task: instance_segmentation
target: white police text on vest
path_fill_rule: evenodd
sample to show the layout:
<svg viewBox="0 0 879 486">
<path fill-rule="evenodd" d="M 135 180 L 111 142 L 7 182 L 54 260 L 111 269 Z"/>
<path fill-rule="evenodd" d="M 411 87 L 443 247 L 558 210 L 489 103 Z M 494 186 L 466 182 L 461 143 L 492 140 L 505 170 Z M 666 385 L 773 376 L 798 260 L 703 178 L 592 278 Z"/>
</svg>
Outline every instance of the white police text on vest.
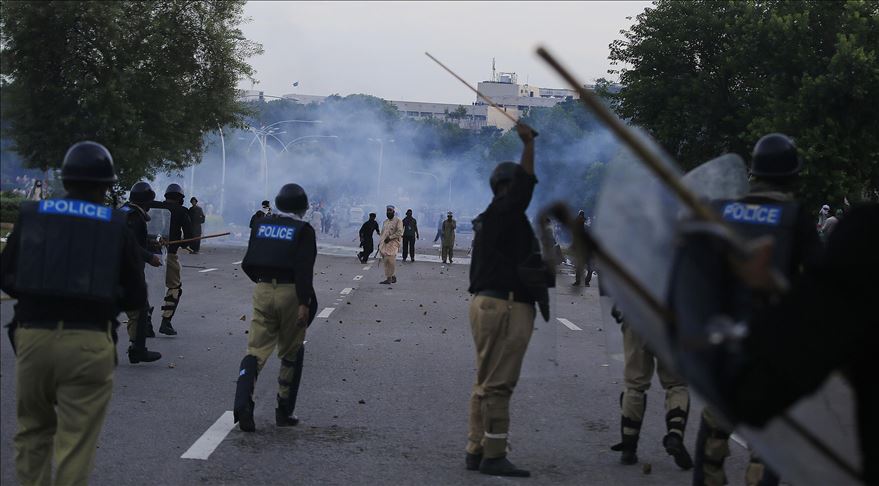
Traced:
<svg viewBox="0 0 879 486">
<path fill-rule="evenodd" d="M 287 240 L 292 241 L 295 233 L 295 228 L 286 226 L 264 224 L 260 224 L 258 228 L 256 236 L 257 238 L 261 238 L 283 240 Z"/>
<path fill-rule="evenodd" d="M 748 204 L 736 202 L 726 203 L 723 209 L 722 215 L 725 220 L 733 222 L 751 224 L 758 224 L 776 226 L 781 223 L 782 212 L 782 208 L 777 205 Z"/>
<path fill-rule="evenodd" d="M 44 214 L 49 214 L 64 215 L 97 220 L 102 221 L 110 221 L 112 214 L 110 207 L 83 201 L 63 199 L 47 199 L 40 202 L 38 212 Z"/>
</svg>

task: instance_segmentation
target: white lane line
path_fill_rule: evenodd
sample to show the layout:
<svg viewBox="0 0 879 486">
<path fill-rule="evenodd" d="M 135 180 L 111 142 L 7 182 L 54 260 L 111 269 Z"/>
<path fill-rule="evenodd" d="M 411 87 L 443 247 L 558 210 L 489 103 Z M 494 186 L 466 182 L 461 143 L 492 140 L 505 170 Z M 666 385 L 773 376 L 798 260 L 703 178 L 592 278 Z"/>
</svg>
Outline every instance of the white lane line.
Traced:
<svg viewBox="0 0 879 486">
<path fill-rule="evenodd" d="M 218 268 L 206 268 L 208 269 L 200 270 L 199 269 L 199 273 L 205 273 L 213 271 L 218 270 Z"/>
<path fill-rule="evenodd" d="M 364 272 L 365 271 L 369 271 L 371 269 L 371 265 L 366 265 L 368 266 L 363 267 Z"/>
<path fill-rule="evenodd" d="M 327 307 L 322 310 L 316 317 L 317 318 L 327 318 L 331 315 L 330 314 L 336 309 L 332 307 Z"/>
<path fill-rule="evenodd" d="M 241 261 L 233 262 L 232 264 L 234 265 L 238 265 L 242 263 L 243 261 L 243 260 Z"/>
<path fill-rule="evenodd" d="M 183 459 L 194 459 L 207 460 L 212 453 L 234 427 L 234 416 L 232 411 L 227 411 L 216 420 L 189 449 L 180 456 Z"/>
<path fill-rule="evenodd" d="M 363 277 L 362 275 L 358 275 L 353 278 L 354 281 L 358 281 L 362 279 Z"/>
<path fill-rule="evenodd" d="M 582 329 L 574 324 L 570 321 L 566 319 L 562 318 L 557 318 L 558 321 L 573 331 L 581 331 Z"/>
<path fill-rule="evenodd" d="M 350 294 L 353 289 L 354 288 L 345 288 L 339 293 L 342 295 L 346 295 Z"/>
</svg>

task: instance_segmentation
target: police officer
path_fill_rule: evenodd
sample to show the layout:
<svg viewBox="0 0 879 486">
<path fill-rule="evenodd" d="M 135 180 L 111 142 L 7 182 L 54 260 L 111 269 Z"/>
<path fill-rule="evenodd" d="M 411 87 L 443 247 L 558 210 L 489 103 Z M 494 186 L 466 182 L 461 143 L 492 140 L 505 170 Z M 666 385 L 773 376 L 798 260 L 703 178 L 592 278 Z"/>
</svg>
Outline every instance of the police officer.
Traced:
<svg viewBox="0 0 879 486">
<path fill-rule="evenodd" d="M 317 253 L 315 229 L 303 220 L 308 206 L 307 195 L 301 186 L 291 183 L 283 186 L 275 199 L 276 209 L 287 214 L 268 216 L 255 220 L 242 268 L 256 284 L 253 296 L 254 311 L 248 336 L 247 354 L 241 361 L 234 404 L 234 419 L 242 431 L 255 432 L 253 393 L 258 374 L 276 345 L 281 363 L 278 381 L 277 407 L 275 417 L 277 427 L 295 426 L 299 421 L 293 414 L 301 375 L 304 356 L 304 340 L 307 326 L 314 317 L 317 303 L 313 287 L 313 269 Z"/>
<path fill-rule="evenodd" d="M 93 463 L 96 446 L 112 391 L 115 364 L 114 321 L 120 310 L 142 310 L 147 300 L 142 257 L 132 234 L 127 228 L 125 214 L 103 204 L 109 187 L 116 181 L 111 154 L 105 147 L 95 142 L 78 142 L 66 152 L 60 174 L 67 194 L 64 198 L 22 203 L 18 220 L 3 252 L 0 288 L 18 300 L 15 309 L 17 328 L 13 331 L 16 348 L 16 404 L 18 427 L 14 440 L 17 479 L 21 484 L 87 484 Z M 57 468 L 52 482 L 52 463 Z"/>
<path fill-rule="evenodd" d="M 403 225 L 403 244 L 402 242 L 403 252 L 402 261 L 405 262 L 408 255 L 414 263 L 415 249 L 415 241 L 420 238 L 416 220 L 412 215 L 413 213 L 411 208 L 406 211 L 406 217 L 402 219 Z"/>
<path fill-rule="evenodd" d="M 186 244 L 172 244 L 167 247 L 166 278 L 166 286 L 167 290 L 162 308 L 162 321 L 159 329 L 160 333 L 168 335 L 176 335 L 177 331 L 173 328 L 171 321 L 176 312 L 182 293 L 181 267 L 177 253 L 179 248 Z M 169 239 L 172 241 L 192 238 L 192 226 L 188 211 L 184 206 L 184 194 L 180 185 L 172 182 L 165 191 L 165 201 L 158 203 L 153 203 L 152 207 L 168 209 L 171 213 L 170 220 L 170 232 Z"/>
<path fill-rule="evenodd" d="M 126 221 L 138 244 L 143 261 L 155 267 L 161 266 L 161 258 L 148 249 L 147 236 L 147 222 L 151 219 L 148 214 L 149 206 L 155 199 L 155 194 L 148 182 L 141 181 L 133 185 L 129 194 L 129 200 L 119 209 L 127 215 Z M 128 318 L 127 329 L 131 344 L 128 350 L 128 357 L 131 364 L 156 361 L 161 358 L 161 353 L 150 351 L 146 348 L 146 338 L 155 337 L 151 322 L 151 308 L 148 303 L 143 309 L 126 312 Z"/>
<path fill-rule="evenodd" d="M 477 470 L 484 474 L 527 477 L 530 473 L 513 465 L 506 456 L 509 427 L 509 402 L 519 377 L 523 360 L 533 329 L 537 296 L 524 280 L 519 266 L 530 257 L 538 244 L 525 212 L 530 202 L 537 179 L 534 175 L 534 131 L 522 122 L 515 128 L 524 145 L 521 163 L 502 162 L 492 172 L 490 183 L 494 198 L 484 212 L 474 220 L 474 238 L 469 290 L 474 296 L 470 305 L 469 313 L 477 360 L 477 373 L 469 404 L 469 428 L 465 462 L 467 470 Z"/>
<path fill-rule="evenodd" d="M 773 250 L 772 261 L 773 267 L 794 281 L 805 266 L 816 259 L 821 250 L 821 244 L 808 211 L 793 198 L 793 191 L 797 176 L 803 164 L 793 141 L 784 134 L 774 133 L 764 136 L 756 143 L 752 154 L 750 192 L 740 201 L 719 201 L 715 203 L 723 218 L 729 223 L 744 237 L 753 238 L 769 235 L 774 237 L 776 243 Z M 723 485 L 727 479 L 722 465 L 729 454 L 728 440 L 731 431 L 719 422 L 709 406 L 703 410 L 696 446 L 696 467 L 693 478 L 693 485 Z M 778 480 L 771 471 L 765 469 L 759 459 L 752 455 L 746 474 L 747 484 L 755 484 L 763 478 L 762 484 L 777 484 Z M 760 295 L 751 300 L 755 311 L 768 305 L 771 295 Z"/>
<path fill-rule="evenodd" d="M 621 410 L 621 442 L 611 447 L 612 450 L 621 452 L 621 464 L 632 465 L 638 462 L 637 447 L 647 403 L 646 392 L 650 386 L 655 369 L 661 385 L 665 392 L 666 425 L 667 432 L 662 442 L 667 453 L 673 457 L 677 466 L 685 470 L 693 467 L 692 459 L 685 447 L 683 441 L 689 410 L 690 402 L 688 388 L 682 380 L 666 368 L 646 346 L 645 342 L 633 331 L 625 321 L 622 314 L 614 307 L 612 314 L 616 321 L 620 323 L 623 336 L 624 360 L 624 377 L 625 389 L 620 398 Z"/>
</svg>

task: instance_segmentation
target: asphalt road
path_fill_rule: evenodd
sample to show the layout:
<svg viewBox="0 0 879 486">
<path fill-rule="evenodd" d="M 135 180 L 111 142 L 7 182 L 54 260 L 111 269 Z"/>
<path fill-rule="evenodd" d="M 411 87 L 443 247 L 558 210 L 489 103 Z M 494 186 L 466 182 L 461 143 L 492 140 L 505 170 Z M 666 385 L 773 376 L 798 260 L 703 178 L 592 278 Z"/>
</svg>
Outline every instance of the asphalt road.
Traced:
<svg viewBox="0 0 879 486">
<path fill-rule="evenodd" d="M 690 484 L 690 474 L 679 470 L 661 446 L 664 424 L 663 395 L 657 381 L 649 393 L 648 409 L 638 453 L 642 463 L 651 463 L 653 472 L 644 475 L 641 466 L 622 466 L 609 446 L 619 441 L 619 397 L 623 365 L 620 331 L 601 322 L 597 287 L 572 289 L 572 277 L 562 274 L 554 294 L 553 317 L 549 323 L 538 320 L 512 404 L 512 461 L 532 471 L 531 479 L 503 479 L 466 471 L 463 466 L 467 421 L 467 401 L 475 370 L 473 345 L 469 327 L 466 259 L 458 258 L 453 266 L 440 265 L 428 246 L 414 264 L 398 264 L 398 284 L 389 287 L 377 283 L 384 278 L 377 263 L 359 264 L 349 241 L 322 243 L 314 280 L 322 314 L 308 330 L 305 368 L 296 413 L 302 421 L 297 427 L 280 429 L 273 426 L 278 358 L 270 359 L 257 384 L 256 434 L 223 427 L 232 405 L 238 366 L 245 352 L 253 285 L 238 267 L 245 248 L 232 245 L 204 244 L 200 255 L 182 255 L 184 293 L 174 324 L 180 335 L 149 340 L 149 348 L 164 353 L 161 361 L 130 366 L 125 355 L 126 343 L 120 342 L 113 400 L 99 442 L 92 485 L 281 484 L 566 484 L 663 485 Z M 3 484 L 15 484 L 12 437 L 15 431 L 14 357 L 5 335 L 0 350 L 0 427 L 0 478 Z M 746 460 L 745 451 L 734 444 L 727 470 L 733 482 L 740 483 Z M 700 407 L 694 404 L 686 441 L 692 452 Z M 11 302 L 2 302 L 3 323 L 11 317 Z M 215 442 L 201 440 L 209 429 L 220 431 Z M 207 455 L 206 459 L 180 458 L 187 453 Z"/>
</svg>

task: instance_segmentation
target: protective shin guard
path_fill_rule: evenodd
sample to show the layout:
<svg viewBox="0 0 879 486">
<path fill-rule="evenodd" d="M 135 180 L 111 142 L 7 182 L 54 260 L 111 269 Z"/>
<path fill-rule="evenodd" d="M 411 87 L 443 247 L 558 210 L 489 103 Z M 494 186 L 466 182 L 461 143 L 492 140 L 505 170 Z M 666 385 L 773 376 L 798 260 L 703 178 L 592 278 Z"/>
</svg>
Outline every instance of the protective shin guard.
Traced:
<svg viewBox="0 0 879 486">
<path fill-rule="evenodd" d="M 663 439 L 663 445 L 669 455 L 673 456 L 675 462 L 677 466 L 685 470 L 690 470 L 693 466 L 693 462 L 683 442 L 684 433 L 688 417 L 689 405 L 686 411 L 679 408 L 674 408 L 668 411 L 666 415 L 667 434 Z"/>
<path fill-rule="evenodd" d="M 247 431 L 252 431 L 256 429 L 253 420 L 253 412 L 254 408 L 253 395 L 255 385 L 258 375 L 258 361 L 256 357 L 252 355 L 247 355 L 243 359 L 240 365 L 239 376 L 237 382 L 236 393 L 233 408 L 234 422 L 238 423 L 242 430 Z"/>
<path fill-rule="evenodd" d="M 294 362 L 282 358 L 278 382 L 279 387 L 278 398 L 279 410 L 287 416 L 292 415 L 295 409 L 301 379 L 304 360 L 304 343 L 299 349 Z"/>
<path fill-rule="evenodd" d="M 622 464 L 630 465 L 638 463 L 637 452 L 637 447 L 639 439 L 640 430 L 646 408 L 647 397 L 645 393 L 643 397 L 642 407 L 640 413 L 641 419 L 631 418 L 621 414 L 621 442 L 611 447 L 611 450 L 622 452 L 621 459 Z M 624 408 L 625 392 L 620 395 L 621 408 Z"/>
<path fill-rule="evenodd" d="M 726 484 L 726 479 L 723 467 L 726 455 L 721 451 L 715 451 L 708 442 L 715 441 L 727 441 L 730 435 L 710 426 L 703 417 L 700 421 L 695 448 L 693 481 L 692 486 L 717 486 Z"/>
<path fill-rule="evenodd" d="M 172 319 L 175 314 L 182 296 L 182 287 L 175 288 L 168 288 L 164 300 L 163 306 L 161 307 L 163 319 Z"/>
</svg>

